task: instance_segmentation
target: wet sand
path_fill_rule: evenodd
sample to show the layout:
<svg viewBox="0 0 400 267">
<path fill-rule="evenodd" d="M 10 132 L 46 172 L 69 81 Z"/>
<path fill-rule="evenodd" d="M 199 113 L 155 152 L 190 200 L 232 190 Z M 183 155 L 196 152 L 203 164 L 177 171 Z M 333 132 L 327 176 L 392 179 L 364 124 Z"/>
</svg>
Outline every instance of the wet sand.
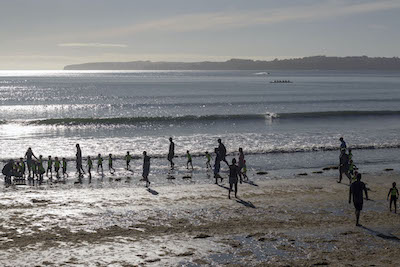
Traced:
<svg viewBox="0 0 400 267">
<path fill-rule="evenodd" d="M 395 266 L 399 263 L 400 247 L 400 214 L 390 213 L 386 199 L 387 193 L 393 180 L 400 184 L 397 173 L 379 175 L 364 175 L 363 180 L 368 185 L 370 201 L 365 201 L 361 219 L 362 227 L 356 227 L 353 204 L 348 204 L 348 184 L 337 184 L 335 178 L 313 175 L 291 179 L 279 179 L 257 180 L 239 185 L 238 199 L 227 199 L 227 179 L 219 186 L 212 184 L 195 184 L 154 186 L 150 190 L 125 183 L 98 184 L 92 187 L 87 185 L 47 186 L 40 188 L 18 187 L 14 189 L 2 189 L 0 195 L 0 266 L 68 266 L 72 265 L 91 266 L 177 266 L 223 265 L 232 266 L 315 266 L 321 265 L 344 266 Z"/>
</svg>

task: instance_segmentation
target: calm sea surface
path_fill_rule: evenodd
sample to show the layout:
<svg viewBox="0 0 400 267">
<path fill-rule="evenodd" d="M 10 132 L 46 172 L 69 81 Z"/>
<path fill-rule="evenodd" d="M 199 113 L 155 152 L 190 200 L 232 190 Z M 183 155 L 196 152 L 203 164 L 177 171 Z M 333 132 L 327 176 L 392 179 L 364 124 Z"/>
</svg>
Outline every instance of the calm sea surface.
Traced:
<svg viewBox="0 0 400 267">
<path fill-rule="evenodd" d="M 36 155 L 74 158 L 75 144 L 80 143 L 84 156 L 111 153 L 121 158 L 128 150 L 137 157 L 145 150 L 154 157 L 152 170 L 161 172 L 167 168 L 166 156 L 168 148 L 168 139 L 171 135 L 175 140 L 177 154 L 183 157 L 187 149 L 195 156 L 194 163 L 200 172 L 205 166 L 204 151 L 213 151 L 217 138 L 222 138 L 230 154 L 234 156 L 239 147 L 243 147 L 247 158 L 249 169 L 270 171 L 278 176 L 301 170 L 314 169 L 338 163 L 338 137 L 343 136 L 349 146 L 354 148 L 354 160 L 359 167 L 369 171 L 398 166 L 400 161 L 400 72 L 276 71 L 266 72 L 248 71 L 132 71 L 127 72 L 71 71 L 0 71 L 0 160 L 22 157 L 29 146 Z M 289 80 L 294 83 L 269 83 L 274 80 Z M 184 158 L 178 160 L 184 167 Z M 140 170 L 141 161 L 135 163 Z"/>
</svg>

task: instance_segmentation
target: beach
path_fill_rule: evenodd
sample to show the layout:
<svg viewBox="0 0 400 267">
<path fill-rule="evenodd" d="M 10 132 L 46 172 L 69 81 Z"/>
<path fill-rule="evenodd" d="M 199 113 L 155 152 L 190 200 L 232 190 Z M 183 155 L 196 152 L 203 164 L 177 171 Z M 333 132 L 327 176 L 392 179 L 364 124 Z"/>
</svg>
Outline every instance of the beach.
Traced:
<svg viewBox="0 0 400 267">
<path fill-rule="evenodd" d="M 227 199 L 227 178 L 219 185 L 214 185 L 214 179 L 200 182 L 188 179 L 183 183 L 172 181 L 168 184 L 156 185 L 148 189 L 137 183 L 130 183 L 126 177 L 112 180 L 96 181 L 91 185 L 83 184 L 47 185 L 40 187 L 19 186 L 15 188 L 2 188 L 0 195 L 1 223 L 0 262 L 2 266 L 197 266 L 205 265 L 248 266 L 315 266 L 320 265 L 343 266 L 396 266 L 400 249 L 400 215 L 389 212 L 386 196 L 393 180 L 399 183 L 399 173 L 395 171 L 379 174 L 365 174 L 362 179 L 369 189 L 369 201 L 365 200 L 360 222 L 364 226 L 356 228 L 353 204 L 348 204 L 348 184 L 345 178 L 341 184 L 336 183 L 336 172 L 332 170 L 330 175 L 312 174 L 284 179 L 258 175 L 252 172 L 250 182 L 239 185 L 238 198 Z"/>
</svg>

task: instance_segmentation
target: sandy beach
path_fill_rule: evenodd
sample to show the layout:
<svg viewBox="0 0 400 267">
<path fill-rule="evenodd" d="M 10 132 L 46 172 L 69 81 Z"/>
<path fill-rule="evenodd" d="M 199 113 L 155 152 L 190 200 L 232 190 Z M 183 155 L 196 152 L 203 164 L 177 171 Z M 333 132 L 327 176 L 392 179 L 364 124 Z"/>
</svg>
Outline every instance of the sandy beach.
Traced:
<svg viewBox="0 0 400 267">
<path fill-rule="evenodd" d="M 348 203 L 348 184 L 337 184 L 334 177 L 322 177 L 317 174 L 289 179 L 256 179 L 251 183 L 240 184 L 238 198 L 227 199 L 227 178 L 221 185 L 207 184 L 189 184 L 156 186 L 149 189 L 126 183 L 113 182 L 105 184 L 44 186 L 40 188 L 23 187 L 2 189 L 0 197 L 1 220 L 0 265 L 5 266 L 174 266 L 226 265 L 231 266 L 311 266 L 321 265 L 344 266 L 395 266 L 400 253 L 400 214 L 389 213 L 386 196 L 391 183 L 398 180 L 398 173 L 388 173 L 380 176 L 364 175 L 363 180 L 368 185 L 370 201 L 365 201 L 361 219 L 362 227 L 355 227 L 354 207 Z"/>
</svg>

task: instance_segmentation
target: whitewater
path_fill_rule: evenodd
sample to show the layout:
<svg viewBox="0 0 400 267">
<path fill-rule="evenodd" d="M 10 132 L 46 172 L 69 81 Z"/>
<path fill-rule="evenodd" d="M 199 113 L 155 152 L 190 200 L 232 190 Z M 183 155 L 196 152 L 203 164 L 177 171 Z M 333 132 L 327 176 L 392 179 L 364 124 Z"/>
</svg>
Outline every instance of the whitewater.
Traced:
<svg viewBox="0 0 400 267">
<path fill-rule="evenodd" d="M 368 171 L 380 170 L 399 165 L 400 129 L 400 73 L 371 71 L 355 72 L 321 71 L 91 71 L 0 71 L 0 159 L 3 163 L 8 159 L 22 157 L 29 146 L 36 155 L 65 157 L 72 160 L 75 154 L 75 144 L 80 143 L 85 157 L 112 153 L 118 159 L 117 166 L 123 167 L 122 159 L 127 150 L 134 155 L 137 172 L 141 166 L 140 156 L 145 149 L 153 158 L 154 172 L 163 173 L 167 168 L 168 137 L 173 136 L 179 163 L 185 164 L 184 155 L 188 149 L 194 156 L 194 164 L 199 173 L 205 169 L 204 151 L 212 151 L 217 145 L 217 139 L 222 138 L 230 157 L 236 156 L 239 147 L 243 147 L 250 170 L 266 170 L 278 176 L 295 174 L 301 171 L 309 171 L 326 166 L 337 164 L 339 139 L 342 135 L 350 147 L 354 149 L 354 159 L 358 167 Z M 274 80 L 289 80 L 294 83 L 279 84 L 269 83 Z"/>
</svg>

